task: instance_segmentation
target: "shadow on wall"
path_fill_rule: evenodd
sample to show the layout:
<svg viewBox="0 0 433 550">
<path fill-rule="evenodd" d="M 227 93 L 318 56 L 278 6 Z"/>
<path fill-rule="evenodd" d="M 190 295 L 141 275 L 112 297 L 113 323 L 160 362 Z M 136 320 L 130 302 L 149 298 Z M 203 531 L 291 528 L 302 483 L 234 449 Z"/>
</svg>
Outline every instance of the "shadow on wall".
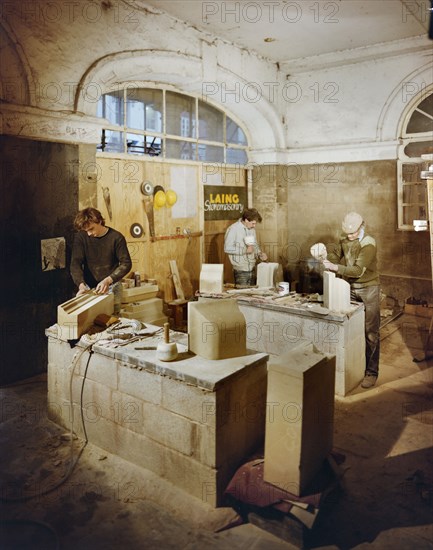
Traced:
<svg viewBox="0 0 433 550">
<path fill-rule="evenodd" d="M 280 257 L 283 269 L 284 280 L 290 283 L 290 289 L 302 293 L 323 293 L 323 268 L 320 262 L 316 260 L 311 256 L 310 249 L 313 244 L 320 242 L 328 244 L 336 242 L 336 237 L 331 232 L 329 224 L 318 224 L 315 228 L 314 233 L 310 233 L 306 236 L 304 235 L 294 239 L 285 246 Z"/>
<path fill-rule="evenodd" d="M 2 136 L 0 140 L 0 148 L 2 160 L 1 185 L 4 200 L 0 204 L 0 247 L 2 251 L 1 278 L 4 286 L 0 308 L 0 328 L 1 336 L 0 355 L 2 359 L 0 383 L 5 384 L 47 371 L 47 341 L 44 330 L 57 321 L 57 305 L 72 297 L 73 285 L 68 269 L 73 236 L 72 223 L 77 210 L 78 184 L 77 175 L 69 168 L 78 162 L 78 146 L 58 144 Z M 47 270 L 42 261 L 41 242 L 58 237 L 66 238 L 65 266 Z"/>
</svg>

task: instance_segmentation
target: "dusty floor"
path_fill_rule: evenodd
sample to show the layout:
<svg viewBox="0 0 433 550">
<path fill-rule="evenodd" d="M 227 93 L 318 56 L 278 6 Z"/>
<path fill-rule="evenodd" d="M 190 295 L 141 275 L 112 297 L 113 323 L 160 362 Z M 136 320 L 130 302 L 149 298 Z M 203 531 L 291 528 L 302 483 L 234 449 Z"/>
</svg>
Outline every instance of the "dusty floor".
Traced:
<svg viewBox="0 0 433 550">
<path fill-rule="evenodd" d="M 231 508 L 212 510 L 156 477 L 88 443 L 79 456 L 82 441 L 74 440 L 72 449 L 69 434 L 46 418 L 46 379 L 41 376 L 1 390 L 0 458 L 1 482 L 1 515 L 0 548 L 5 549 L 109 549 L 128 546 L 133 549 L 271 549 L 300 547 L 296 537 L 289 543 L 269 533 L 281 532 L 272 517 L 264 530 L 250 523 L 215 532 L 238 518 Z M 357 389 L 345 398 L 338 398 L 336 403 L 334 448 L 345 455 L 343 486 L 341 490 L 330 495 L 320 512 L 311 532 L 304 536 L 305 546 L 312 548 L 367 549 L 433 549 L 432 510 L 433 454 L 433 360 L 414 362 L 413 357 L 421 352 L 427 335 L 428 320 L 403 314 L 382 329 L 381 370 L 378 384 L 370 390 Z M 68 463 L 71 449 L 79 460 L 69 476 Z"/>
</svg>

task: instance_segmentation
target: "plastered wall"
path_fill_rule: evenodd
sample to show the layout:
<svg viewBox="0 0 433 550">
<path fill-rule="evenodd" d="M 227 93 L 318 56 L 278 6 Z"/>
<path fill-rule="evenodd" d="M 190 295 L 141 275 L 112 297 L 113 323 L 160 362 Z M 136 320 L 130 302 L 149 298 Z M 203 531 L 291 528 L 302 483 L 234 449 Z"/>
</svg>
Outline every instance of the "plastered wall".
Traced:
<svg viewBox="0 0 433 550">
<path fill-rule="evenodd" d="M 403 304 L 406 298 L 413 296 L 431 301 L 430 245 L 428 232 L 405 232 L 396 230 L 397 197 L 396 186 L 396 162 L 391 160 L 378 161 L 324 164 L 264 166 L 255 169 L 253 173 L 254 189 L 253 193 L 254 203 L 264 215 L 264 222 L 259 227 L 258 232 L 262 243 L 269 253 L 272 261 L 281 261 L 286 268 L 288 278 L 297 281 L 301 280 L 299 271 L 310 258 L 309 247 L 316 242 L 332 243 L 338 241 L 341 229 L 341 220 L 347 212 L 354 210 L 362 214 L 366 223 L 366 230 L 376 239 L 378 247 L 378 262 L 383 292 Z"/>
</svg>

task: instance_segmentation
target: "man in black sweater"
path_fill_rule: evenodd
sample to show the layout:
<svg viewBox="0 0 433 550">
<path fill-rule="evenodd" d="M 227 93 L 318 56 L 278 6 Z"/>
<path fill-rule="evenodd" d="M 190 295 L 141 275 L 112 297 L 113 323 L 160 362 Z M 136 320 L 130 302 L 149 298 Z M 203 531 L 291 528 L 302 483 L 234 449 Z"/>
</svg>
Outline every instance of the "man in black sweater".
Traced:
<svg viewBox="0 0 433 550">
<path fill-rule="evenodd" d="M 98 294 L 106 294 L 113 285 L 118 282 L 131 270 L 132 264 L 124 235 L 114 229 L 105 226 L 105 221 L 100 212 L 94 208 L 85 208 L 76 215 L 74 222 L 74 227 L 78 232 L 75 237 L 72 252 L 71 266 L 70 270 L 72 278 L 78 289 L 77 296 L 94 287 Z"/>
</svg>

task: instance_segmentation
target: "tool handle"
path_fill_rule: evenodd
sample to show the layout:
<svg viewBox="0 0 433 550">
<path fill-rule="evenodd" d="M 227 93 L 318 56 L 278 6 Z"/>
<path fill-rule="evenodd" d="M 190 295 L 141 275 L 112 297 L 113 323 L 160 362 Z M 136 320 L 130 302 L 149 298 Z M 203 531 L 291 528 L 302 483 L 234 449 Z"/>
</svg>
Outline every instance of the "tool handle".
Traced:
<svg viewBox="0 0 433 550">
<path fill-rule="evenodd" d="M 169 342 L 169 328 L 170 326 L 168 322 L 166 323 L 164 323 L 164 342 L 168 344 Z"/>
</svg>

